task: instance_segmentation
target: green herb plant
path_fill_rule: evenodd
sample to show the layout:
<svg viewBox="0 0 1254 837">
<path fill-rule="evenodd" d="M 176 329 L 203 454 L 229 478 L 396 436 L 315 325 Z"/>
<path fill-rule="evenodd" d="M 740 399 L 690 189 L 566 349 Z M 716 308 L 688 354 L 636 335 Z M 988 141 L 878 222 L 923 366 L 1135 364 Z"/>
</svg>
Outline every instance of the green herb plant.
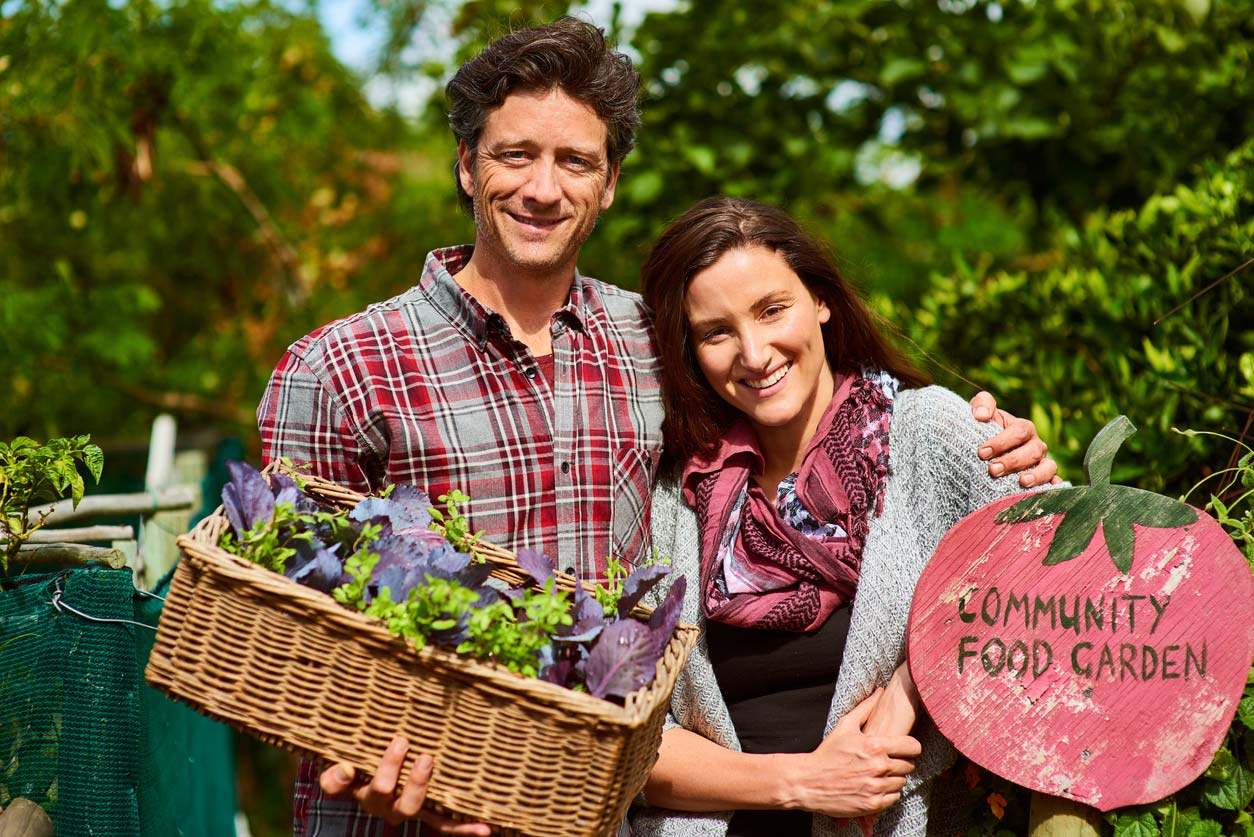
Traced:
<svg viewBox="0 0 1254 837">
<path fill-rule="evenodd" d="M 602 606 L 607 617 L 617 612 L 619 602 L 623 595 L 625 581 L 632 571 L 631 567 L 626 565 L 616 556 L 607 556 L 606 582 L 603 586 L 599 582 L 593 592 L 594 597 Z M 656 566 L 669 566 L 671 562 L 669 557 L 661 556 L 655 549 L 650 558 L 641 563 L 641 567 Z"/>
<path fill-rule="evenodd" d="M 432 519 L 431 529 L 444 535 L 445 539 L 458 550 L 472 554 L 484 531 L 471 534 L 468 519 L 460 512 L 460 507 L 470 500 L 469 496 L 454 488 L 448 494 L 440 495 L 437 499 L 446 506 L 443 511 L 435 507 L 429 509 Z"/>
<path fill-rule="evenodd" d="M 91 443 L 89 434 L 52 440 L 42 444 L 21 435 L 8 443 L 0 442 L 0 572 L 7 571 L 9 561 L 16 557 L 21 546 L 28 541 L 31 535 L 45 525 L 47 514 L 39 511 L 38 520 L 31 521 L 31 508 L 63 499 L 68 493 L 75 508 L 85 493 L 85 479 L 78 469 L 83 468 L 97 484 L 103 467 L 103 456 L 99 447 Z"/>
</svg>

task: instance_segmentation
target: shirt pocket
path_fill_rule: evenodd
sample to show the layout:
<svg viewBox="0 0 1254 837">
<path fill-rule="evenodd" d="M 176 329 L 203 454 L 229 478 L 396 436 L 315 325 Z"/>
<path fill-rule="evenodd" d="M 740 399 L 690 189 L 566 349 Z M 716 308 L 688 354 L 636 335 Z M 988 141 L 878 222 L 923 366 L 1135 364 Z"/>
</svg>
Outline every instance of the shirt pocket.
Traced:
<svg viewBox="0 0 1254 837">
<path fill-rule="evenodd" d="M 648 448 L 626 447 L 614 451 L 611 504 L 613 509 L 612 532 L 613 555 L 623 560 L 631 567 L 637 567 L 649 558 L 651 489 L 658 461 L 658 451 Z"/>
</svg>

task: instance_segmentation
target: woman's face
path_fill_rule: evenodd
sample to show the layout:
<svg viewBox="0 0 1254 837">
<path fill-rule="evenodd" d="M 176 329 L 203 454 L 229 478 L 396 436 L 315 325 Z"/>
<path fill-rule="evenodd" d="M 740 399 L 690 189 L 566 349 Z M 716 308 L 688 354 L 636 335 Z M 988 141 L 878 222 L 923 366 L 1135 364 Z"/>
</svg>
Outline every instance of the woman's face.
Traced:
<svg viewBox="0 0 1254 837">
<path fill-rule="evenodd" d="M 715 392 L 749 419 L 763 444 L 794 444 L 802 448 L 812 436 L 834 393 L 834 380 L 826 355 L 821 325 L 829 320 L 832 312 L 804 284 L 780 255 L 764 247 L 735 248 L 692 278 L 685 295 L 685 311 L 698 365 Z"/>
</svg>

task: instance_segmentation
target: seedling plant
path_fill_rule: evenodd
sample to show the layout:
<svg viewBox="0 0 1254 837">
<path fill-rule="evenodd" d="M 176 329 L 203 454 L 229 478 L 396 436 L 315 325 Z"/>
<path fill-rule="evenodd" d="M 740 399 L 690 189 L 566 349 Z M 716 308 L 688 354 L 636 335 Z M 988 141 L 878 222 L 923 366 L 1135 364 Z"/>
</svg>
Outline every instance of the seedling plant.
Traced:
<svg viewBox="0 0 1254 837">
<path fill-rule="evenodd" d="M 31 520 L 32 509 L 69 496 L 75 508 L 85 493 L 85 480 L 79 469 L 83 468 L 98 484 L 103 465 L 103 456 L 99 447 L 90 443 L 90 435 L 53 439 L 41 444 L 27 437 L 17 437 L 8 443 L 0 442 L 0 572 L 6 572 L 9 563 L 34 532 L 44 526 L 48 514 L 39 512 L 38 519 Z"/>
</svg>

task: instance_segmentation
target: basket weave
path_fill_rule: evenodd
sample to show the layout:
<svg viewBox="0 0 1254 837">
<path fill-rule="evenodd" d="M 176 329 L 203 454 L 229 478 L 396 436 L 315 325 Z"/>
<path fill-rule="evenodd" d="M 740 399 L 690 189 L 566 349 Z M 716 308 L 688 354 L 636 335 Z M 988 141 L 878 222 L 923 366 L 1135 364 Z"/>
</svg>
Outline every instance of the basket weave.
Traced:
<svg viewBox="0 0 1254 837">
<path fill-rule="evenodd" d="M 655 760 L 672 687 L 696 638 L 696 628 L 680 624 L 661 659 L 654 683 L 629 695 L 623 706 L 429 646 L 420 650 L 388 632 L 380 621 L 339 605 L 332 598 L 219 549 L 216 541 L 229 524 L 221 508 L 177 542 L 183 553 L 169 591 L 146 674 L 148 683 L 202 712 L 279 747 L 373 772 L 389 741 L 399 733 L 411 744 L 402 777 L 420 752 L 437 757 L 426 806 L 458 817 L 491 823 L 504 834 L 582 837 L 611 833 L 641 788 Z M 526 577 L 506 551 L 485 542 L 480 551 L 496 565 L 493 574 L 515 585 Z M 307 492 L 347 508 L 364 497 L 320 479 L 305 477 Z M 559 575 L 558 585 L 571 590 L 575 580 Z"/>
</svg>

